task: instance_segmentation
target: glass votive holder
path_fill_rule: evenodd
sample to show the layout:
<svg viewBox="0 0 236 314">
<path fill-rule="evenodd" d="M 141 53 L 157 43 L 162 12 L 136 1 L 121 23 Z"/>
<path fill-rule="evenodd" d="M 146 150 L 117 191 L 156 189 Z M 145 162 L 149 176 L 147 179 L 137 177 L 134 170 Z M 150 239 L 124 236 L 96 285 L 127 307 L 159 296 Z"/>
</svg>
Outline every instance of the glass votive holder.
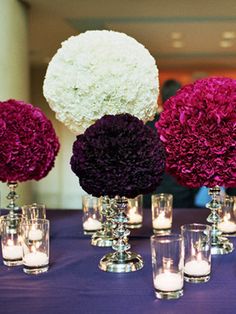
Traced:
<svg viewBox="0 0 236 314">
<path fill-rule="evenodd" d="M 34 219 L 32 220 L 24 220 L 22 223 L 22 235 L 23 257 L 23 269 L 25 273 L 30 274 L 39 274 L 47 271 L 49 267 L 49 220 L 43 219 Z"/>
<path fill-rule="evenodd" d="M 183 294 L 184 277 L 183 276 L 184 256 L 183 241 L 182 236 L 177 234 L 163 234 L 161 235 L 155 235 L 151 236 L 151 251 L 152 257 L 153 279 L 156 297 L 160 299 L 176 299 L 182 296 Z"/>
<path fill-rule="evenodd" d="M 210 279 L 211 265 L 211 228 L 209 225 L 201 224 L 194 224 L 181 225 L 181 231 L 184 241 L 185 256 L 184 261 L 184 278 L 187 282 L 198 283 L 206 282 Z"/>
<path fill-rule="evenodd" d="M 132 199 L 128 199 L 128 204 L 126 214 L 128 219 L 127 226 L 128 228 L 132 229 L 139 228 L 142 226 L 143 218 L 143 196 L 141 195 Z"/>
<path fill-rule="evenodd" d="M 22 214 L 23 218 L 27 220 L 38 219 L 46 219 L 46 208 L 44 204 L 40 204 L 35 203 L 31 204 L 22 206 Z"/>
<path fill-rule="evenodd" d="M 173 201 L 173 195 L 171 194 L 162 193 L 160 194 L 156 194 L 152 195 L 152 220 L 153 232 L 156 234 L 166 233 L 170 233 L 171 228 L 172 224 Z"/>
<path fill-rule="evenodd" d="M 218 228 L 224 235 L 229 236 L 235 236 L 236 234 L 236 209 L 234 205 L 234 198 L 235 197 L 226 195 L 222 198 L 221 203 L 221 207 L 218 213 L 220 217 L 220 221 L 218 224 Z"/>
<path fill-rule="evenodd" d="M 91 196 L 92 195 L 86 195 L 82 196 L 83 217 L 83 224 L 84 234 L 92 234 L 98 230 L 102 229 L 102 224 L 101 205 L 101 201 L 99 198 Z"/>
<path fill-rule="evenodd" d="M 4 265 L 9 266 L 15 266 L 22 265 L 22 260 L 23 252 L 22 247 L 21 224 L 21 215 L 15 215 L 14 217 L 4 216 L 1 217 L 1 239 L 2 253 L 3 261 Z"/>
</svg>

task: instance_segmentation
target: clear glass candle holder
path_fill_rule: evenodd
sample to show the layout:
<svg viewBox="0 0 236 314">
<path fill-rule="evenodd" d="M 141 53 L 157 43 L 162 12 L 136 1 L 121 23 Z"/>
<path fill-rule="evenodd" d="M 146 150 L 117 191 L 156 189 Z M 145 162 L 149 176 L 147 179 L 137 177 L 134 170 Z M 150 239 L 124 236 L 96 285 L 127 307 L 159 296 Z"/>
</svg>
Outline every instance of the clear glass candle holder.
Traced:
<svg viewBox="0 0 236 314">
<path fill-rule="evenodd" d="M 224 235 L 229 236 L 235 236 L 236 234 L 236 210 L 234 201 L 234 197 L 232 196 L 225 195 L 221 200 L 221 207 L 218 213 L 220 217 L 220 221 L 218 224 L 218 228 Z"/>
<path fill-rule="evenodd" d="M 30 274 L 39 274 L 47 271 L 49 267 L 49 220 L 43 219 L 34 219 L 32 220 L 24 220 L 22 223 L 22 234 L 23 256 L 23 269 L 25 273 Z"/>
<path fill-rule="evenodd" d="M 172 225 L 173 200 L 173 195 L 171 194 L 162 193 L 160 194 L 156 194 L 152 195 L 152 221 L 153 231 L 155 234 L 170 233 Z"/>
<path fill-rule="evenodd" d="M 181 235 L 175 234 L 164 234 L 162 235 L 153 235 L 151 238 L 151 250 L 152 258 L 153 278 L 155 293 L 156 297 L 160 299 L 177 299 L 183 295 L 184 277 L 183 275 L 184 257 L 183 239 Z"/>
<path fill-rule="evenodd" d="M 184 278 L 187 282 L 198 283 L 206 282 L 210 279 L 211 265 L 211 228 L 209 225 L 201 224 L 189 224 L 181 226 L 181 231 L 184 241 L 185 256 L 184 263 Z"/>
<path fill-rule="evenodd" d="M 21 220 L 21 215 L 15 215 L 14 218 L 7 216 L 2 216 L 1 219 L 1 239 L 2 253 L 3 261 L 4 265 L 9 266 L 15 266 L 22 265 L 22 260 L 23 252 L 22 247 L 21 224 L 22 218 Z"/>
<path fill-rule="evenodd" d="M 44 204 L 40 204 L 35 203 L 31 204 L 22 206 L 22 214 L 23 218 L 27 220 L 38 219 L 46 219 L 46 208 Z"/>
<path fill-rule="evenodd" d="M 141 195 L 137 197 L 132 199 L 128 199 L 128 204 L 126 214 L 128 219 L 127 226 L 128 228 L 133 229 L 142 227 L 143 217 L 143 196 Z"/>
<path fill-rule="evenodd" d="M 90 195 L 85 195 L 83 196 L 82 197 L 83 217 L 83 226 L 84 234 L 92 234 L 98 230 L 100 230 L 102 227 L 101 203 L 101 199 L 94 197 Z"/>
</svg>

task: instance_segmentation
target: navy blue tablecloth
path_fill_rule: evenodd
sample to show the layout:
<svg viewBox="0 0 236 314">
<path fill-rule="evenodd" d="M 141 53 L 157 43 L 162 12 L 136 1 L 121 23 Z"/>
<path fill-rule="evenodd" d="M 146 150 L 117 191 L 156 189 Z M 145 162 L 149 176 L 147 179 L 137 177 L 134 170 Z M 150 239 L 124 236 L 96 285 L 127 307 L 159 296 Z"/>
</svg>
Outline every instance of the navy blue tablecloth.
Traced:
<svg viewBox="0 0 236 314">
<path fill-rule="evenodd" d="M 190 314 L 214 313 L 231 314 L 236 313 L 236 252 L 226 255 L 214 256 L 212 262 L 212 275 L 209 283 L 199 284 L 185 283 L 184 296 L 177 300 L 166 301 L 155 299 L 152 280 L 151 258 L 150 253 L 151 218 L 150 211 L 146 210 L 144 214 L 144 226 L 140 229 L 131 232 L 130 241 L 133 251 L 141 254 L 145 263 L 144 268 L 136 272 L 119 274 L 107 273 L 98 269 L 99 260 L 105 254 L 112 250 L 108 248 L 101 248 L 90 246 L 90 236 L 84 236 L 82 230 L 81 211 L 48 211 L 47 215 L 51 222 L 50 270 L 46 273 L 36 276 L 24 274 L 21 267 L 8 268 L 1 263 L 0 268 L 0 314 L 12 313 L 23 314 L 124 314 L 168 314 L 177 313 Z M 194 222 L 204 222 L 209 212 L 204 209 L 175 209 L 174 214 L 174 231 L 178 231 L 181 224 Z M 234 246 L 236 242 L 233 238 Z"/>
</svg>

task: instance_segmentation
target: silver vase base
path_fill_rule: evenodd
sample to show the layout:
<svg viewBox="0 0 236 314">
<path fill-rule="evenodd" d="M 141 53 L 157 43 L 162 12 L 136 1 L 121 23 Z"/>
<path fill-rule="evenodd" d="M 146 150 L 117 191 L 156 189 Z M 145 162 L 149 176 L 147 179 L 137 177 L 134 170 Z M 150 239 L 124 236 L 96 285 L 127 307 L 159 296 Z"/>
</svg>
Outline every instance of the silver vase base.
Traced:
<svg viewBox="0 0 236 314">
<path fill-rule="evenodd" d="M 212 243 L 211 248 L 211 254 L 214 255 L 220 255 L 227 254 L 231 253 L 234 249 L 233 243 L 232 243 L 225 237 L 219 237 L 217 243 Z"/>
<path fill-rule="evenodd" d="M 182 289 L 175 291 L 163 291 L 156 289 L 155 288 L 155 292 L 156 298 L 161 299 L 177 299 L 183 296 L 183 289 Z"/>
<path fill-rule="evenodd" d="M 92 236 L 91 241 L 91 245 L 101 247 L 111 247 L 113 243 L 113 238 L 105 235 L 100 235 L 96 233 Z"/>
<path fill-rule="evenodd" d="M 140 255 L 137 254 L 133 252 L 126 252 L 125 257 L 124 259 L 118 259 L 116 253 L 110 253 L 104 256 L 100 261 L 99 268 L 104 271 L 109 272 L 121 273 L 126 272 L 131 272 L 139 270 L 144 266 L 144 263 Z"/>
<path fill-rule="evenodd" d="M 202 276 L 197 276 L 189 275 L 184 273 L 184 279 L 186 282 L 195 283 L 204 283 L 209 281 L 210 279 L 210 274 L 209 274 Z"/>
</svg>

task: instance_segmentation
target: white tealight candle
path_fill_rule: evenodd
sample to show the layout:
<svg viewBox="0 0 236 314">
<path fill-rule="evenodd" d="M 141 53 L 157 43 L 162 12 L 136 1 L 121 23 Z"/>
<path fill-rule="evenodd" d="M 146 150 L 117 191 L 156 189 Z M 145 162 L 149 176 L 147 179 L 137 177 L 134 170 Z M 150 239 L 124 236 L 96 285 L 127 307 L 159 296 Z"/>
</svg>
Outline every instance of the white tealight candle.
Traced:
<svg viewBox="0 0 236 314">
<path fill-rule="evenodd" d="M 195 259 L 186 263 L 184 267 L 184 273 L 191 276 L 204 276 L 209 274 L 210 272 L 210 267 L 209 263 L 205 260 L 199 259 Z"/>
<path fill-rule="evenodd" d="M 18 260 L 22 258 L 23 253 L 22 246 L 20 245 L 3 245 L 2 250 L 2 254 L 4 259 L 7 260 Z"/>
<path fill-rule="evenodd" d="M 127 215 L 129 219 L 128 223 L 131 224 L 137 224 L 142 222 L 142 217 L 138 212 L 137 214 L 137 210 L 136 207 L 131 208 L 128 212 Z"/>
<path fill-rule="evenodd" d="M 156 276 L 154 280 L 154 287 L 158 290 L 169 292 L 170 291 L 177 291 L 183 288 L 183 275 L 182 277 L 180 273 L 174 273 L 167 271 L 164 272 L 157 275 Z"/>
<path fill-rule="evenodd" d="M 83 226 L 84 230 L 92 231 L 94 230 L 98 230 L 102 228 L 102 226 L 101 222 L 96 219 L 94 219 L 90 217 L 83 223 Z"/>
<path fill-rule="evenodd" d="M 43 232 L 39 229 L 34 229 L 34 228 L 30 230 L 29 233 L 28 238 L 29 236 L 29 240 L 33 241 L 37 241 L 42 240 L 43 234 Z"/>
<path fill-rule="evenodd" d="M 49 261 L 47 254 L 42 252 L 33 252 L 26 254 L 23 259 L 23 264 L 30 267 L 37 266 L 41 266 L 46 265 L 50 262 Z"/>
<path fill-rule="evenodd" d="M 226 220 L 223 221 L 218 224 L 218 229 L 224 233 L 232 233 L 236 232 L 236 223 L 232 221 Z"/>
<path fill-rule="evenodd" d="M 171 227 L 171 219 L 164 216 L 164 213 L 161 213 L 158 217 L 154 219 L 152 223 L 153 223 L 153 228 L 156 229 L 170 229 Z"/>
</svg>

